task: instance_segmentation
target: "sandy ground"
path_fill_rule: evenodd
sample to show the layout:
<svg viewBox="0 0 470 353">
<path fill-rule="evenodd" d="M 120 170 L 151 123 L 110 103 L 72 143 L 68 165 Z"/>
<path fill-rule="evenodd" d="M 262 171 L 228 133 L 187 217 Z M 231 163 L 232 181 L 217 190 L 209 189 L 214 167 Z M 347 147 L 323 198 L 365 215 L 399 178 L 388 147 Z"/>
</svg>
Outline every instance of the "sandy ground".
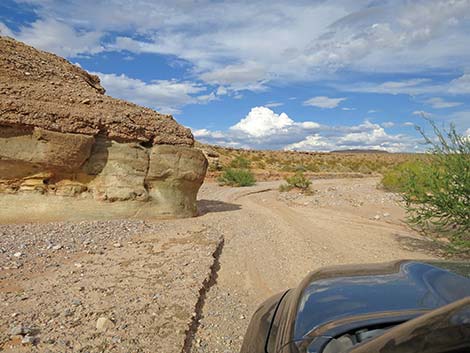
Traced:
<svg viewBox="0 0 470 353">
<path fill-rule="evenodd" d="M 192 347 L 192 352 L 238 352 L 250 317 L 259 304 L 273 294 L 297 285 L 307 273 L 323 266 L 351 263 L 369 263 L 411 258 L 426 258 L 438 256 L 431 243 L 421 238 L 403 224 L 404 212 L 398 205 L 396 196 L 377 189 L 378 178 L 319 180 L 312 183 L 316 193 L 311 196 L 303 196 L 297 193 L 280 193 L 276 191 L 259 192 L 269 188 L 276 188 L 280 183 L 261 183 L 257 186 L 241 190 L 221 189 L 212 185 L 205 185 L 201 193 L 202 198 L 206 195 L 224 200 L 226 210 L 218 218 L 219 225 L 225 229 L 225 243 L 221 257 L 216 285 L 208 292 L 198 331 Z"/>
<path fill-rule="evenodd" d="M 0 226 L 0 351 L 12 352 L 27 351 L 54 352 L 238 352 L 250 317 L 259 304 L 270 295 L 296 285 L 307 273 L 320 267 L 335 264 L 377 262 L 408 258 L 427 258 L 439 255 L 429 242 L 421 238 L 403 224 L 404 214 L 395 196 L 377 189 L 378 178 L 314 180 L 315 193 L 308 197 L 295 192 L 281 194 L 276 190 L 280 182 L 265 182 L 249 188 L 220 187 L 212 183 L 204 184 L 199 195 L 200 216 L 195 218 L 154 222 L 133 221 L 77 222 Z M 17 333 L 22 327 L 38 340 L 36 347 L 20 341 L 29 335 Z M 96 324 L 100 317 L 109 319 L 109 328 L 98 330 Z"/>
<path fill-rule="evenodd" d="M 81 352 L 85 353 L 112 352 L 180 352 L 187 338 L 200 296 L 211 276 L 211 270 L 217 250 L 223 244 L 219 232 L 202 223 L 195 224 L 188 219 L 177 222 L 164 222 L 152 223 L 136 221 L 69 222 L 0 226 L 0 334 L 0 351 L 16 353 L 23 352 Z"/>
</svg>

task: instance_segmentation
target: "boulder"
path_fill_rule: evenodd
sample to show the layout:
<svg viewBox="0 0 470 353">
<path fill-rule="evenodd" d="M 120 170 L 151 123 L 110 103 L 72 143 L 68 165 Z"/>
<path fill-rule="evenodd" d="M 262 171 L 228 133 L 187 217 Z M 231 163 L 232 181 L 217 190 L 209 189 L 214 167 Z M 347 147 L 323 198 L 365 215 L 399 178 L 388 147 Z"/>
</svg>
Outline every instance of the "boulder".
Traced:
<svg viewBox="0 0 470 353">
<path fill-rule="evenodd" d="M 113 207 L 119 210 L 119 217 L 141 215 L 147 218 L 175 216 L 182 217 L 197 215 L 196 196 L 206 174 L 207 161 L 203 153 L 194 147 L 194 140 L 190 130 L 180 125 L 169 115 L 160 114 L 151 109 L 107 96 L 97 76 L 90 74 L 62 58 L 33 48 L 7 37 L 0 37 L 0 201 L 5 194 L 12 211 L 17 201 L 24 207 L 29 207 L 27 195 L 36 195 L 28 198 L 33 203 L 45 203 L 40 207 L 31 207 L 31 214 L 48 212 L 48 204 L 57 206 L 62 202 L 71 209 L 75 207 L 72 200 L 87 200 L 88 209 L 93 201 L 102 207 L 107 219 L 114 212 L 106 212 L 106 204 L 133 201 L 124 207 Z M 81 206 L 76 208 L 79 218 Z M 4 218 L 0 208 L 0 221 Z"/>
<path fill-rule="evenodd" d="M 196 201 L 197 193 L 204 179 L 208 164 L 207 160 L 203 154 L 199 151 L 191 148 L 167 145 L 157 145 L 152 148 L 149 160 L 149 168 L 145 180 L 145 184 L 147 185 L 150 199 L 158 204 L 164 205 L 166 214 L 170 215 L 178 211 L 187 215 L 191 215 L 197 213 Z"/>
</svg>

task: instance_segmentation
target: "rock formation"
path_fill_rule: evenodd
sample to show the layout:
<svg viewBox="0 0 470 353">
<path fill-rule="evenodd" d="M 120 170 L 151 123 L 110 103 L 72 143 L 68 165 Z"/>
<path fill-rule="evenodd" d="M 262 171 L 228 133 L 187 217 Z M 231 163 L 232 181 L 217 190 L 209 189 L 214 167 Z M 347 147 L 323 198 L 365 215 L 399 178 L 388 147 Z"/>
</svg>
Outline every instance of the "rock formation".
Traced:
<svg viewBox="0 0 470 353">
<path fill-rule="evenodd" d="M 66 60 L 55 55 L 37 50 L 7 37 L 0 37 L 0 220 L 2 220 L 2 195 L 8 195 L 8 202 L 16 202 L 10 195 L 18 195 L 19 199 L 26 200 L 25 195 L 42 195 L 41 201 L 55 203 L 59 197 L 68 205 L 72 199 L 78 200 L 87 199 L 99 201 L 104 205 L 111 202 L 134 201 L 127 206 L 129 215 L 138 213 L 144 207 L 146 217 L 172 216 L 181 217 L 196 215 L 196 196 L 206 173 L 207 161 L 203 153 L 193 147 L 194 140 L 190 130 L 181 126 L 169 115 L 162 115 L 150 109 L 107 96 L 97 76 L 90 74 Z"/>
</svg>

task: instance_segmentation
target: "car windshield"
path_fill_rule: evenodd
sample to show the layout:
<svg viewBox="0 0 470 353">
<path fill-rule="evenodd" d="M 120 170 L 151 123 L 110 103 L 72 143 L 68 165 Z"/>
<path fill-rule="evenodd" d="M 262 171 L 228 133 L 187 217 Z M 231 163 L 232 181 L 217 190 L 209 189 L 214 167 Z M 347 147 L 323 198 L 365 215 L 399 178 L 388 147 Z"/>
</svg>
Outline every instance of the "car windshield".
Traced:
<svg viewBox="0 0 470 353">
<path fill-rule="evenodd" d="M 461 300 L 435 310 L 429 313 L 391 329 L 380 336 L 364 343 L 348 351 L 352 353 L 379 352 L 397 353 L 414 351 L 424 353 L 467 352 L 470 348 L 470 296 Z"/>
<path fill-rule="evenodd" d="M 439 267 L 443 269 L 448 270 L 455 273 L 465 277 L 470 278 L 470 262 L 452 262 L 438 261 L 431 261 L 429 262 L 425 262 L 431 265 Z"/>
</svg>

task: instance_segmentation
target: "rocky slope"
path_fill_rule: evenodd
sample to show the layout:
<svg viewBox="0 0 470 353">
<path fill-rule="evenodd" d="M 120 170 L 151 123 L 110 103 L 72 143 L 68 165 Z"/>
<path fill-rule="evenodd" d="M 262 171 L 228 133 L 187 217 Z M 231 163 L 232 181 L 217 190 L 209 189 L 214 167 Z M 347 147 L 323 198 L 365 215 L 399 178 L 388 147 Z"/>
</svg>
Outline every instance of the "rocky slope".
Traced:
<svg viewBox="0 0 470 353">
<path fill-rule="evenodd" d="M 191 216 L 196 214 L 196 195 L 207 170 L 207 160 L 199 150 L 193 148 L 194 140 L 190 130 L 181 126 L 170 116 L 117 99 L 105 95 L 98 77 L 90 74 L 56 55 L 40 51 L 7 37 L 0 37 L 0 195 L 31 193 L 43 195 L 40 199 L 34 198 L 34 204 L 52 201 L 46 197 L 72 197 L 76 199 L 90 199 L 102 201 L 136 201 L 118 216 L 135 215 L 144 207 L 146 217 L 169 216 Z M 20 202 L 20 206 L 28 207 L 28 197 L 12 198 L 8 195 L 8 203 Z M 63 199 L 78 215 L 82 206 L 70 204 L 71 198 Z M 47 209 L 33 207 L 32 214 L 47 213 Z M 0 209 L 0 221 L 6 216 Z"/>
<path fill-rule="evenodd" d="M 39 128 L 57 132 L 92 135 L 101 134 L 111 139 L 123 142 L 145 142 L 153 144 L 193 145 L 193 138 L 190 130 L 179 125 L 171 116 L 160 114 L 150 109 L 104 95 L 105 89 L 101 87 L 99 77 L 90 74 L 62 58 L 50 53 L 40 51 L 7 37 L 0 37 L 0 124 L 28 129 Z"/>
</svg>

